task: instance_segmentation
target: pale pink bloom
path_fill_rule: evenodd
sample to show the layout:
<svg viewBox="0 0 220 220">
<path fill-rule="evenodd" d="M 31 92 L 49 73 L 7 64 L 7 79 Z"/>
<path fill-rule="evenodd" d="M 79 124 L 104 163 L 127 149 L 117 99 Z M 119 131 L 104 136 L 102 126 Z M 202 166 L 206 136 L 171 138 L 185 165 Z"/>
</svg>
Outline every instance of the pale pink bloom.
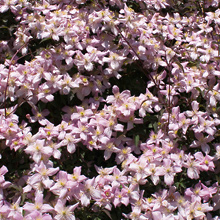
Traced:
<svg viewBox="0 0 220 220">
<path fill-rule="evenodd" d="M 54 181 L 50 179 L 49 176 L 52 176 L 58 172 L 59 168 L 53 168 L 51 163 L 45 164 L 42 160 L 39 165 L 37 164 L 34 165 L 36 166 L 32 169 L 37 172 L 38 173 L 36 173 L 28 178 L 27 183 L 28 184 L 23 190 L 24 192 L 28 192 L 33 188 L 41 192 L 43 192 L 43 188 L 49 188 L 52 186 L 53 182 Z"/>
<path fill-rule="evenodd" d="M 204 131 L 208 134 L 212 136 L 214 135 L 216 131 L 216 126 L 215 128 L 214 122 L 213 120 L 205 119 L 203 118 L 205 117 L 198 117 L 198 126 L 194 128 L 194 131 L 197 132 L 204 132 Z"/>
<path fill-rule="evenodd" d="M 40 162 L 41 159 L 43 155 L 48 156 L 46 157 L 50 157 L 52 153 L 52 149 L 48 146 L 45 146 L 45 140 L 41 140 L 37 139 L 35 143 L 30 144 L 25 150 L 25 152 L 31 155 L 32 155 L 33 160 L 37 163 Z"/>
<path fill-rule="evenodd" d="M 44 128 L 40 127 L 42 128 L 39 128 L 39 134 L 42 139 L 44 138 L 48 140 L 50 140 L 55 137 L 57 137 L 59 133 L 58 132 L 57 126 L 56 128 L 53 123 L 51 123 L 48 121 L 47 120 Z"/>
<path fill-rule="evenodd" d="M 125 216 L 127 218 L 134 220 L 146 220 L 150 219 L 146 217 L 141 213 L 141 209 L 138 207 L 132 207 L 132 212 L 131 212 L 128 214 L 123 214 L 123 216 Z"/>
<path fill-rule="evenodd" d="M 111 180 L 112 184 L 111 182 L 112 186 L 116 187 L 114 186 L 119 187 L 121 185 L 126 185 L 128 183 L 127 178 L 128 177 L 124 175 L 125 173 L 124 171 L 120 171 L 117 167 L 114 167 L 113 170 L 113 172 Z"/>
<path fill-rule="evenodd" d="M 164 134 L 161 129 L 156 133 L 152 130 L 150 133 L 148 141 L 147 139 L 147 144 L 149 144 L 149 145 L 154 143 L 154 144 L 158 145 L 163 142 L 164 138 Z"/>
<path fill-rule="evenodd" d="M 55 89 L 61 89 L 61 85 L 60 80 L 62 79 L 62 75 L 58 75 L 54 73 L 48 72 L 44 72 L 43 75 L 44 79 L 46 80 L 48 85 L 50 86 L 48 87 L 53 87 Z"/>
<path fill-rule="evenodd" d="M 202 189 L 200 193 L 200 197 L 202 198 L 204 202 L 208 202 L 209 199 L 213 197 L 213 195 L 217 193 L 218 189 L 216 186 L 208 187 L 207 188 L 204 184 L 200 184 L 202 185 Z"/>
<path fill-rule="evenodd" d="M 10 212 L 8 214 L 8 218 L 14 220 L 23 220 L 22 211 L 23 210 L 22 207 L 18 206 L 20 205 L 21 197 L 19 197 L 16 202 L 11 204 L 10 207 Z"/>
<path fill-rule="evenodd" d="M 184 166 L 184 167 L 188 168 L 187 170 L 187 174 L 189 178 L 194 179 L 199 179 L 199 177 L 201 166 L 199 162 L 194 160 L 192 156 L 190 155 L 188 155 L 186 159 L 188 160 L 184 163 L 183 162 Z"/>
<path fill-rule="evenodd" d="M 38 89 L 38 93 L 37 96 L 38 100 L 40 100 L 46 103 L 48 102 L 52 102 L 54 100 L 54 96 L 51 94 L 54 93 L 53 89 L 46 83 L 43 84 L 41 84 Z"/>
<path fill-rule="evenodd" d="M 123 187 L 127 190 L 127 193 L 130 198 L 130 201 L 138 201 L 140 196 L 139 193 L 139 186 L 130 184 L 129 186 L 124 185 Z"/>
<path fill-rule="evenodd" d="M 201 203 L 201 201 L 195 200 L 196 201 L 192 201 L 192 203 L 188 204 L 190 205 L 186 207 L 185 210 L 187 218 L 187 220 L 190 220 L 194 218 L 199 219 L 205 219 L 203 218 L 207 215 L 205 215 L 205 212 L 208 212 L 213 210 L 213 207 L 209 206 L 209 204 L 207 203 Z"/>
<path fill-rule="evenodd" d="M 86 69 L 88 71 L 92 71 L 94 66 L 92 62 L 95 61 L 96 57 L 96 54 L 94 53 L 90 53 L 92 54 L 86 53 L 85 55 L 80 52 L 82 51 L 77 51 L 77 53 L 73 61 L 74 63 L 79 69 L 80 70 Z"/>
<path fill-rule="evenodd" d="M 77 106 L 76 107 L 77 112 L 72 114 L 71 116 L 71 120 L 75 121 L 75 120 L 79 119 L 82 123 L 87 123 L 87 122 L 89 118 L 90 117 L 94 114 L 91 109 L 86 109 L 86 111 L 83 107 Z"/>
<path fill-rule="evenodd" d="M 104 152 L 104 159 L 107 160 L 110 158 L 113 152 L 115 153 L 120 152 L 120 149 L 117 148 L 114 143 L 113 140 L 110 139 L 106 144 L 104 144 L 100 145 L 100 149 L 106 150 Z"/>
<path fill-rule="evenodd" d="M 51 146 L 51 148 L 53 152 L 52 151 L 52 156 L 56 159 L 60 159 L 61 155 L 61 151 L 57 149 L 61 146 L 59 145 L 56 143 L 55 143 L 51 140 L 50 142 L 49 140 L 47 144 L 50 148 Z"/>
<path fill-rule="evenodd" d="M 160 90 L 160 93 L 164 95 L 165 95 L 166 99 L 166 101 L 169 101 L 169 99 L 171 103 L 173 102 L 174 98 L 175 95 L 179 95 L 178 91 L 177 93 L 175 89 L 172 85 L 166 85 L 166 89 L 164 90 Z"/>
<path fill-rule="evenodd" d="M 41 37 L 44 38 L 52 37 L 50 38 L 54 39 L 52 40 L 59 41 L 59 38 L 61 34 L 62 29 L 60 25 L 60 27 L 56 27 L 54 23 L 50 23 L 46 25 L 43 32 L 41 33 Z"/>
<path fill-rule="evenodd" d="M 87 139 L 89 135 L 90 134 L 91 134 L 89 130 L 89 124 L 87 123 L 81 123 L 81 122 L 79 119 L 77 125 L 79 127 L 73 127 L 72 129 L 73 133 L 78 134 L 79 134 L 80 138 L 85 141 L 87 141 Z"/>
<path fill-rule="evenodd" d="M 190 119 L 186 119 L 185 114 L 186 113 L 180 113 L 178 117 L 179 117 L 177 121 L 178 121 L 179 130 L 181 127 L 184 135 L 185 134 L 186 134 L 187 131 L 189 126 L 191 125 L 191 121 Z"/>
<path fill-rule="evenodd" d="M 58 127 L 59 136 L 58 134 L 58 139 L 60 140 L 64 139 L 65 136 L 68 130 L 71 130 L 71 126 L 69 125 L 67 121 L 64 120 L 62 121 L 61 122 L 57 127 Z"/>
<path fill-rule="evenodd" d="M 126 160 L 126 159 L 131 152 L 132 152 L 132 148 L 130 147 L 126 147 L 122 148 L 120 152 L 117 153 L 116 158 L 116 162 L 119 164 L 125 160 Z"/>
<path fill-rule="evenodd" d="M 122 60 L 123 61 L 127 58 L 122 56 L 121 56 L 116 53 L 112 52 L 111 51 L 108 58 L 106 57 L 103 58 L 103 62 L 109 63 L 111 69 L 116 70 L 118 70 L 122 64 Z"/>
<path fill-rule="evenodd" d="M 117 113 L 118 112 L 124 116 L 128 116 L 132 115 L 132 114 L 136 109 L 135 105 L 134 104 L 127 101 L 124 102 L 124 103 L 120 105 L 117 109 Z"/>
<path fill-rule="evenodd" d="M 214 171 L 215 166 L 213 162 L 214 157 L 212 157 L 207 154 L 204 157 L 202 153 L 203 152 L 196 152 L 194 155 L 194 156 L 196 160 L 196 162 L 199 162 L 202 170 L 208 171 L 209 170 Z"/>
<path fill-rule="evenodd" d="M 90 204 L 90 200 L 93 199 L 98 199 L 98 201 L 101 197 L 101 191 L 97 189 L 97 183 L 95 178 L 91 178 L 93 179 L 89 179 L 85 181 L 84 185 L 84 189 L 80 191 L 80 198 L 79 198 L 83 206 L 88 206 Z"/>
<path fill-rule="evenodd" d="M 3 200 L 4 198 L 3 188 L 4 189 L 5 189 L 10 185 L 12 184 L 8 181 L 5 181 L 5 177 L 4 176 L 8 171 L 7 167 L 6 167 L 3 165 L 0 169 L 0 200 Z"/>
<path fill-rule="evenodd" d="M 3 13 L 10 9 L 12 6 L 17 4 L 18 0 L 4 0 L 4 2 L 2 2 L 0 8 L 0 12 Z"/>
<path fill-rule="evenodd" d="M 183 150 L 178 150 L 177 152 L 173 153 L 172 152 L 170 158 L 174 161 L 176 161 L 174 162 L 180 166 L 182 166 L 182 164 L 185 160 L 185 154 Z"/>
<path fill-rule="evenodd" d="M 207 135 L 209 136 L 204 137 L 203 133 L 195 133 L 195 136 L 197 140 L 194 140 L 190 146 L 191 147 L 193 148 L 201 146 L 202 151 L 207 154 L 209 154 L 210 150 L 210 148 L 208 144 L 207 143 L 212 141 L 213 139 L 214 141 L 214 137 L 211 135 Z"/>
<path fill-rule="evenodd" d="M 76 146 L 75 144 L 79 142 L 80 139 L 75 137 L 75 134 L 73 133 L 67 133 L 64 138 L 59 144 L 59 146 L 67 146 L 67 151 L 72 154 L 73 153 L 76 151 Z"/>
<path fill-rule="evenodd" d="M 107 128 L 102 127 L 104 126 L 97 125 L 96 130 L 94 130 L 94 135 L 92 137 L 93 141 L 97 141 L 96 142 L 98 141 L 102 143 L 102 144 L 106 144 L 109 141 L 112 134 L 112 133 L 111 129 Z"/>
<path fill-rule="evenodd" d="M 153 101 L 147 100 L 143 102 L 140 109 L 139 110 L 139 116 L 141 117 L 145 117 L 146 116 L 146 112 L 151 113 L 153 113 L 153 109 L 152 102 Z"/>
<path fill-rule="evenodd" d="M 47 214 L 42 214 L 41 212 L 34 210 L 36 211 L 31 212 L 29 215 L 25 216 L 25 220 L 52 220 L 52 219 L 51 215 Z"/>
<path fill-rule="evenodd" d="M 192 107 L 192 111 L 187 110 L 185 113 L 186 113 L 186 116 L 191 117 L 192 117 L 192 123 L 194 124 L 198 124 L 198 118 L 203 116 L 205 113 L 200 111 L 199 110 L 199 103 L 196 101 L 192 101 L 191 105 Z"/>
<path fill-rule="evenodd" d="M 151 177 L 151 179 L 154 185 L 157 185 L 158 184 L 160 180 L 158 171 L 160 168 L 159 166 L 154 163 L 150 163 L 146 170 L 147 172 Z"/>
<path fill-rule="evenodd" d="M 212 90 L 208 91 L 208 92 L 207 96 L 210 102 L 210 105 L 214 107 L 215 107 L 217 103 L 217 101 L 220 101 L 219 85 L 219 83 L 217 83 L 213 88 Z"/>
<path fill-rule="evenodd" d="M 200 59 L 203 63 L 204 62 L 208 63 L 212 58 L 213 60 L 213 58 L 218 56 L 218 51 L 213 49 L 211 48 L 213 47 L 208 47 L 210 48 L 205 49 L 207 50 L 201 49 L 199 47 L 198 52 L 199 52 L 203 54 L 205 54 L 200 57 Z"/>
<path fill-rule="evenodd" d="M 105 185 L 102 190 L 101 194 L 101 198 L 100 199 L 96 199 L 95 205 L 100 206 L 98 207 L 102 207 L 110 211 L 111 211 L 112 207 L 111 200 L 113 196 L 114 198 L 114 194 L 112 192 L 112 188 L 110 186 L 106 185 Z"/>
<path fill-rule="evenodd" d="M 135 186 L 141 185 L 145 185 L 148 181 L 147 179 L 148 175 L 143 173 L 136 173 L 132 176 L 128 176 L 128 182 Z"/>
<path fill-rule="evenodd" d="M 78 203 L 74 204 L 75 205 L 67 206 L 65 205 L 66 201 L 64 200 L 58 199 L 58 200 L 54 208 L 54 209 L 56 213 L 56 217 L 55 215 L 54 219 L 59 220 L 75 220 L 75 216 L 73 211 L 75 210 L 78 205 Z"/>
<path fill-rule="evenodd" d="M 23 207 L 24 210 L 28 212 L 38 211 L 42 213 L 46 212 L 50 212 L 53 211 L 53 207 L 52 207 L 48 204 L 43 204 L 43 194 L 39 192 L 37 192 L 35 196 L 35 201 L 34 205 L 33 203 L 26 202 L 24 206 Z"/>
<path fill-rule="evenodd" d="M 108 182 L 112 179 L 112 175 L 109 174 L 112 174 L 113 170 L 114 170 L 115 166 L 113 167 L 105 168 L 99 167 L 95 165 L 96 171 L 98 172 L 99 176 L 98 175 L 96 179 L 99 183 L 101 182 L 106 183 L 104 182 Z"/>
<path fill-rule="evenodd" d="M 170 48 L 167 48 L 165 52 L 167 62 L 169 63 L 171 59 L 175 56 L 175 52 Z"/>
<path fill-rule="evenodd" d="M 48 1 L 44 0 L 42 2 L 42 4 L 40 4 L 38 3 L 35 8 L 35 10 L 39 11 L 46 15 L 47 14 L 51 11 L 55 10 L 57 9 L 57 5 L 49 4 Z"/>
<path fill-rule="evenodd" d="M 69 181 L 74 182 L 72 183 L 76 183 L 73 185 L 79 186 L 79 182 L 80 183 L 87 179 L 87 177 L 83 175 L 81 175 L 81 167 L 75 167 L 73 170 L 73 174 L 69 174 L 68 177 Z"/>
<path fill-rule="evenodd" d="M 121 190 L 118 188 L 116 188 L 114 192 L 114 196 L 113 201 L 114 206 L 116 207 L 120 204 L 122 203 L 123 204 L 126 206 L 129 204 L 129 197 L 127 193 L 127 190 L 123 188 Z"/>
<path fill-rule="evenodd" d="M 207 20 L 209 24 L 210 23 L 213 21 L 217 23 L 220 23 L 220 10 L 218 9 L 213 12 L 206 12 L 207 16 L 206 15 L 205 20 Z M 211 3 L 211 0 L 210 1 Z"/>
<path fill-rule="evenodd" d="M 143 175 L 147 176 L 146 168 L 148 164 L 148 162 L 145 158 L 144 156 L 141 156 L 137 162 L 134 162 L 130 164 L 129 169 L 131 171 L 135 172 L 137 174 L 143 174 Z"/>
<path fill-rule="evenodd" d="M 79 86 L 79 84 L 74 81 L 73 80 L 69 75 L 70 74 L 66 74 L 63 76 L 63 80 L 61 82 L 62 90 L 61 90 L 64 95 L 66 95 L 70 93 L 71 89 L 76 88 L 80 87 Z"/>
<path fill-rule="evenodd" d="M 124 100 L 127 100 L 131 95 L 130 91 L 128 90 L 124 90 L 124 91 L 120 93 L 119 88 L 118 86 L 114 85 L 112 88 L 113 95 L 109 95 L 106 100 L 107 103 L 115 104 L 116 103 L 120 103 L 120 104 L 124 102 Z"/>
<path fill-rule="evenodd" d="M 7 217 L 10 211 L 10 207 L 9 204 L 5 203 L 3 199 L 1 199 L 0 202 L 0 215 L 2 219 L 2 220 L 7 219 Z"/>
<path fill-rule="evenodd" d="M 50 189 L 50 191 L 59 196 L 59 198 L 65 198 L 66 194 L 67 196 L 68 190 L 70 187 L 68 176 L 67 172 L 63 171 L 59 171 L 59 172 L 56 178 L 56 182 L 55 185 L 53 185 Z"/>
<path fill-rule="evenodd" d="M 163 166 L 160 167 L 156 172 L 156 174 L 162 176 L 160 175 L 164 176 L 164 182 L 168 185 L 172 185 L 174 182 L 174 177 L 176 174 L 177 173 L 181 172 L 182 170 L 180 166 L 173 164 L 172 165 L 172 161 L 169 159 L 164 159 L 163 162 Z"/>
<path fill-rule="evenodd" d="M 200 194 L 201 192 L 201 181 L 199 181 L 194 187 L 194 188 L 191 187 L 186 189 L 185 192 L 185 197 L 189 200 L 194 199 L 194 200 L 198 199 L 200 202 L 201 198 Z"/>
<path fill-rule="evenodd" d="M 216 149 L 215 157 L 215 160 L 219 160 L 220 158 L 220 144 L 216 144 L 214 145 Z"/>
</svg>

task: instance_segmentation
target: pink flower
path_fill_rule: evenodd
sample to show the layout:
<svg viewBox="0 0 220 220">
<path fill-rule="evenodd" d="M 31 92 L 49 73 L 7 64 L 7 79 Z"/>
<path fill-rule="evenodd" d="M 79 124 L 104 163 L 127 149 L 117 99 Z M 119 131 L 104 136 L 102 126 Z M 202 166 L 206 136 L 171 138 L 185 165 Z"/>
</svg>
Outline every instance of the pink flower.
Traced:
<svg viewBox="0 0 220 220">
<path fill-rule="evenodd" d="M 25 219 L 28 220 L 52 220 L 52 219 L 51 215 L 47 214 L 42 214 L 41 212 L 34 210 L 36 211 L 31 212 L 29 215 L 25 216 Z"/>
<path fill-rule="evenodd" d="M 80 198 L 79 198 L 83 206 L 88 206 L 90 204 L 90 200 L 93 199 L 98 199 L 98 201 L 101 197 L 101 190 L 100 192 L 97 188 L 96 190 L 97 184 L 96 179 L 94 178 L 90 179 L 89 179 L 85 181 L 84 185 L 84 189 L 82 189 L 79 195 L 80 195 Z"/>
<path fill-rule="evenodd" d="M 173 164 L 172 165 L 172 161 L 169 159 L 164 159 L 163 162 L 163 166 L 158 169 L 156 174 L 158 175 L 162 175 L 164 176 L 164 180 L 167 185 L 172 185 L 174 182 L 174 178 L 175 174 L 181 172 L 182 170 L 180 166 Z"/>
<path fill-rule="evenodd" d="M 73 153 L 76 151 L 76 145 L 74 145 L 80 141 L 80 139 L 78 138 L 76 138 L 74 133 L 67 133 L 64 138 L 59 144 L 59 146 L 67 146 L 67 151 L 72 154 Z"/>
<path fill-rule="evenodd" d="M 87 177 L 83 175 L 81 175 L 81 167 L 75 167 L 73 170 L 73 174 L 69 175 L 68 177 L 69 181 L 71 181 L 76 184 L 73 185 L 78 186 L 79 186 L 79 182 L 80 183 L 87 179 Z"/>
<path fill-rule="evenodd" d="M 201 170 L 209 171 L 208 170 L 214 171 L 215 166 L 213 162 L 214 157 L 212 157 L 208 155 L 202 156 L 204 155 L 200 152 L 196 152 L 194 155 L 194 156 L 196 160 L 196 162 L 199 162 L 201 167 Z"/>
<path fill-rule="evenodd" d="M 200 117 L 204 116 L 204 112 L 198 111 L 199 109 L 199 103 L 196 101 L 192 101 L 191 105 L 192 107 L 192 111 L 187 110 L 186 113 L 186 114 L 188 117 L 192 117 L 192 123 L 194 124 L 198 124 L 199 118 Z"/>
<path fill-rule="evenodd" d="M 195 138 L 196 136 L 197 140 L 194 140 L 190 146 L 191 147 L 193 148 L 201 146 L 202 151 L 207 154 L 210 152 L 210 148 L 208 144 L 207 143 L 212 141 L 215 138 L 211 135 L 207 135 L 209 136 L 204 137 L 203 133 L 195 133 Z"/>
<path fill-rule="evenodd" d="M 64 199 L 68 192 L 68 190 L 71 186 L 71 183 L 69 181 L 67 172 L 63 171 L 59 171 L 59 172 L 56 178 L 56 182 L 55 185 L 53 185 L 50 189 L 50 191 L 59 196 L 60 200 L 61 198 Z"/>
<path fill-rule="evenodd" d="M 127 193 L 127 190 L 123 188 L 121 190 L 118 188 L 117 187 L 114 191 L 114 194 L 113 203 L 116 208 L 118 205 L 122 203 L 123 204 L 126 206 L 129 204 L 129 197 Z"/>
<path fill-rule="evenodd" d="M 52 154 L 52 150 L 49 146 L 45 146 L 45 140 L 41 140 L 37 139 L 35 143 L 30 144 L 25 150 L 25 151 L 27 154 L 31 154 L 33 159 L 36 163 L 40 162 L 41 159 L 44 154 L 45 156 L 50 157 Z"/>
<path fill-rule="evenodd" d="M 188 160 L 184 163 L 183 162 L 184 166 L 184 167 L 188 168 L 187 170 L 187 174 L 189 178 L 194 179 L 199 179 L 199 177 L 201 166 L 199 162 L 200 161 L 195 161 L 191 155 L 188 155 L 186 159 Z"/>
<path fill-rule="evenodd" d="M 33 204 L 28 202 L 27 201 L 23 207 L 24 210 L 28 212 L 39 211 L 40 213 L 49 212 L 53 211 L 53 207 L 52 207 L 48 204 L 43 204 L 43 194 L 39 192 L 37 192 L 35 196 L 35 204 Z"/>
<path fill-rule="evenodd" d="M 208 202 L 209 199 L 213 197 L 213 195 L 217 193 L 218 188 L 215 186 L 211 187 L 207 187 L 203 184 L 201 184 L 202 186 L 202 190 L 200 191 L 200 195 L 204 202 Z"/>
<path fill-rule="evenodd" d="M 49 188 L 52 186 L 53 182 L 54 181 L 50 179 L 49 176 L 52 176 L 58 172 L 59 168 L 53 168 L 51 163 L 48 162 L 46 165 L 42 160 L 39 165 L 35 164 L 35 166 L 33 170 L 38 172 L 28 178 L 27 183 L 28 184 L 23 190 L 24 192 L 28 192 L 33 188 L 41 192 L 43 192 L 43 188 Z"/>
<path fill-rule="evenodd" d="M 94 67 L 93 63 L 92 63 L 96 58 L 96 54 L 94 53 L 86 53 L 84 56 L 81 52 L 77 52 L 79 53 L 75 56 L 74 62 L 77 66 L 79 69 L 80 70 L 84 69 L 84 68 L 88 71 L 92 71 Z"/>
<path fill-rule="evenodd" d="M 186 215 L 188 220 L 189 219 L 194 219 L 192 218 L 202 219 L 206 216 L 205 213 L 206 212 L 212 211 L 214 209 L 207 203 L 203 203 L 202 205 L 201 200 L 192 200 L 192 201 L 185 209 Z"/>
<path fill-rule="evenodd" d="M 54 219 L 59 220 L 67 220 L 65 219 L 71 220 L 75 220 L 75 216 L 73 212 L 76 208 L 78 205 L 78 203 L 75 204 L 70 206 L 65 206 L 66 201 L 64 200 L 58 199 L 58 200 L 54 208 L 54 209 L 56 213 L 56 217 L 55 215 Z"/>
<path fill-rule="evenodd" d="M 71 116 L 71 120 L 75 121 L 75 120 L 79 119 L 82 123 L 87 123 L 87 122 L 89 118 L 90 117 L 94 114 L 93 113 L 91 109 L 86 109 L 86 110 L 82 107 L 76 106 L 77 113 L 73 113 Z"/>
<path fill-rule="evenodd" d="M 121 56 L 116 53 L 112 52 L 110 52 L 110 54 L 108 58 L 106 57 L 103 58 L 103 62 L 109 63 L 110 68 L 114 70 L 118 70 L 122 64 L 122 60 L 123 61 L 127 58 L 122 56 Z"/>
<path fill-rule="evenodd" d="M 8 213 L 8 217 L 9 219 L 18 220 L 23 220 L 22 211 L 22 207 L 18 206 L 20 205 L 21 197 L 19 197 L 16 201 L 16 202 L 11 204 L 10 208 L 10 212 Z"/>
</svg>

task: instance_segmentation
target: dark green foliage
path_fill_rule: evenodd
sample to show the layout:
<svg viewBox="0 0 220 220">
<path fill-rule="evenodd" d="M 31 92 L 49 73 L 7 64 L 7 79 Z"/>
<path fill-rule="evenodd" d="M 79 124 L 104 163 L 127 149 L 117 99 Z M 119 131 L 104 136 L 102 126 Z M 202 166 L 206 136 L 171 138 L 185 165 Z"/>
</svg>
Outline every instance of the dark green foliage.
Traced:
<svg viewBox="0 0 220 220">
<path fill-rule="evenodd" d="M 10 40 L 14 33 L 17 27 L 17 23 L 13 14 L 10 10 L 9 10 L 4 13 L 0 13 L 0 41 L 3 40 Z"/>
</svg>

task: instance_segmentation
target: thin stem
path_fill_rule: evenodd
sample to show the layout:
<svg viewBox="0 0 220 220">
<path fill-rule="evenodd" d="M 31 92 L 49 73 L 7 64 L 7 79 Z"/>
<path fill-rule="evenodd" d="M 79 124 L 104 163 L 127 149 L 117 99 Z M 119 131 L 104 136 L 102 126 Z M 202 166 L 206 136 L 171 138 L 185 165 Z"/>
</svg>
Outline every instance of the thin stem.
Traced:
<svg viewBox="0 0 220 220">
<path fill-rule="evenodd" d="M 143 63 L 140 57 L 134 49 L 129 42 L 123 35 L 118 27 L 116 25 L 116 27 L 123 39 L 128 45 L 138 58 L 139 61 L 143 64 Z M 159 87 L 155 80 L 150 73 L 151 72 L 149 72 L 145 69 L 144 69 L 142 65 L 138 64 L 144 74 L 153 81 L 157 88 L 159 89 Z"/>
<path fill-rule="evenodd" d="M 8 71 L 7 81 L 4 95 L 4 105 L 5 113 L 5 117 L 7 117 L 6 102 L 7 96 L 7 92 L 9 84 L 9 79 L 11 71 L 11 67 L 13 63 L 15 57 L 19 52 L 26 44 L 26 43 L 18 49 L 11 59 L 10 62 L 9 66 Z"/>
</svg>

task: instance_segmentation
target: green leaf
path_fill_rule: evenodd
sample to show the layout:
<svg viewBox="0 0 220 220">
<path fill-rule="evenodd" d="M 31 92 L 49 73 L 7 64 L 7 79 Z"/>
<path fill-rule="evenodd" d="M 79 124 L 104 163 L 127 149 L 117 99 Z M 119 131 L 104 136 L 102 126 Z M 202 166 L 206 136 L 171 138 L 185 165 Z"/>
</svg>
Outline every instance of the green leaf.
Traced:
<svg viewBox="0 0 220 220">
<path fill-rule="evenodd" d="M 47 38 L 45 38 L 40 41 L 40 45 L 41 44 L 44 42 L 51 40 L 51 37 Z"/>
<path fill-rule="evenodd" d="M 139 144 L 140 137 L 141 136 L 137 135 L 135 137 L 135 146 L 137 147 Z"/>
</svg>

